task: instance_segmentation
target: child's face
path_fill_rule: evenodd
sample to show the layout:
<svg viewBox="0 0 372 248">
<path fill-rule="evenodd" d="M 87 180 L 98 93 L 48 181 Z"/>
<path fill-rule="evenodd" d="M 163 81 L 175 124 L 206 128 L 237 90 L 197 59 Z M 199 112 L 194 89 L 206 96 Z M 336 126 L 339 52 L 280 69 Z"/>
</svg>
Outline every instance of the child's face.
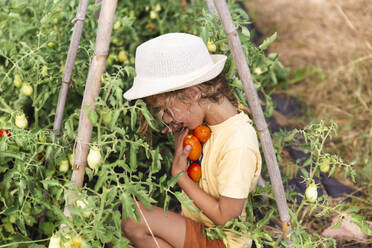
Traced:
<svg viewBox="0 0 372 248">
<path fill-rule="evenodd" d="M 167 108 L 164 107 L 165 104 L 160 101 L 156 104 L 158 106 L 152 106 L 155 108 L 161 108 L 162 117 L 162 121 L 174 131 L 180 130 L 181 128 L 185 127 L 192 130 L 201 125 L 204 119 L 204 113 L 200 105 L 196 102 L 190 103 L 192 104 L 187 104 L 181 101 L 175 100 L 171 102 L 169 107 Z"/>
</svg>

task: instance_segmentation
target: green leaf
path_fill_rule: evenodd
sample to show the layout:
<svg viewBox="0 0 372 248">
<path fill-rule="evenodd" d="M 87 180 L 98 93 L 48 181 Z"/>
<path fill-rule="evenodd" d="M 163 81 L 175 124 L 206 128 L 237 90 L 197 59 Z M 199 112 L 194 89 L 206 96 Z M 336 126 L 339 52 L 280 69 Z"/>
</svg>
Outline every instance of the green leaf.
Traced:
<svg viewBox="0 0 372 248">
<path fill-rule="evenodd" d="M 174 193 L 179 202 L 189 210 L 192 212 L 197 213 L 201 212 L 193 205 L 193 201 L 187 197 L 184 193 L 180 192 L 176 192 Z"/>
<path fill-rule="evenodd" d="M 161 167 L 161 165 L 159 157 L 159 146 L 158 146 L 153 153 L 152 159 L 151 172 L 151 173 L 155 173 L 159 171 L 160 171 Z"/>
<path fill-rule="evenodd" d="M 360 210 L 361 209 L 357 206 L 352 207 L 348 208 L 345 212 L 350 213 L 358 213 Z"/>
<path fill-rule="evenodd" d="M 259 47 L 259 49 L 264 50 L 277 38 L 277 34 L 276 31 L 273 35 L 266 39 L 264 41 Z"/>
<path fill-rule="evenodd" d="M 95 124 L 96 125 L 98 118 L 97 112 L 94 110 L 90 110 L 88 114 L 88 118 L 94 127 Z"/>
<path fill-rule="evenodd" d="M 27 236 L 27 230 L 26 232 L 25 222 L 23 216 L 24 215 L 19 215 L 19 216 L 16 221 L 16 224 L 23 235 Z"/>
<path fill-rule="evenodd" d="M 340 218 L 332 227 L 331 225 L 331 229 L 336 229 L 340 227 L 342 223 L 342 219 Z"/>
<path fill-rule="evenodd" d="M 177 182 L 179 178 L 183 175 L 183 172 L 179 172 L 176 176 L 172 177 L 167 183 L 167 186 L 171 188 L 171 187 L 175 187 L 174 186 Z"/>
<path fill-rule="evenodd" d="M 57 181 L 59 180 L 49 180 L 45 179 L 47 180 L 42 180 L 41 182 L 43 185 L 44 189 L 48 190 L 48 187 L 51 186 L 58 186 L 61 184 Z"/>
<path fill-rule="evenodd" d="M 113 109 L 112 119 L 109 125 L 110 128 L 112 128 L 116 123 L 120 115 L 120 109 L 115 109 L 114 111 Z"/>
<path fill-rule="evenodd" d="M 94 191 L 98 192 L 101 188 L 104 182 L 106 181 L 107 177 L 107 170 L 103 168 L 101 171 L 97 181 L 94 187 Z"/>
<path fill-rule="evenodd" d="M 164 205 L 163 203 L 164 214 L 167 215 L 168 210 L 171 197 L 170 199 L 170 197 L 167 193 L 165 196 Z"/>
<path fill-rule="evenodd" d="M 208 41 L 208 32 L 207 27 L 203 26 L 200 28 L 200 36 L 204 42 L 206 45 Z"/>
<path fill-rule="evenodd" d="M 149 196 L 144 190 L 137 190 L 134 192 L 133 193 L 141 202 L 147 209 L 152 209 L 152 203 L 156 203 L 156 201 Z"/>
<path fill-rule="evenodd" d="M 121 222 L 121 215 L 119 211 L 117 210 L 115 210 L 112 215 L 114 221 L 115 227 L 117 233 L 117 237 L 118 235 L 119 237 L 122 235 Z"/>
<path fill-rule="evenodd" d="M 131 143 L 130 150 L 130 158 L 129 162 L 130 168 L 133 170 L 131 171 L 136 171 L 137 167 L 137 144 L 135 143 Z"/>
<path fill-rule="evenodd" d="M 120 194 L 120 200 L 122 204 L 122 215 L 125 220 L 129 219 L 127 218 L 136 219 L 135 208 L 136 208 L 134 204 L 133 199 L 129 193 L 127 192 L 122 192 L 124 193 Z"/>
<path fill-rule="evenodd" d="M 131 123 L 131 129 L 134 130 L 136 122 L 137 122 L 137 114 L 135 109 L 133 108 L 130 109 L 131 116 L 131 120 L 130 125 Z"/>
<path fill-rule="evenodd" d="M 42 222 L 39 227 L 43 234 L 46 234 L 44 235 L 51 236 L 49 235 L 53 234 L 54 230 L 54 224 L 51 222 Z"/>
<path fill-rule="evenodd" d="M 27 247 L 29 248 L 45 248 L 45 246 L 44 245 L 32 244 Z"/>
<path fill-rule="evenodd" d="M 126 164 L 124 160 L 118 160 L 116 163 L 117 165 L 123 168 L 126 172 L 131 172 L 129 173 L 133 172 L 132 169 L 127 165 L 129 164 Z"/>
<path fill-rule="evenodd" d="M 241 26 L 242 30 L 242 34 L 247 37 L 250 38 L 250 33 L 248 29 L 249 28 L 244 27 L 246 26 Z"/>
<path fill-rule="evenodd" d="M 127 144 L 125 140 L 121 140 L 120 149 L 120 153 L 119 158 L 122 158 L 126 148 L 126 144 Z"/>
<path fill-rule="evenodd" d="M 270 221 L 273 214 L 275 210 L 276 209 L 272 209 L 270 210 L 269 211 L 269 212 L 265 214 L 264 218 L 263 218 L 257 223 L 257 227 L 262 228 Z"/>
<path fill-rule="evenodd" d="M 155 125 L 155 120 L 154 118 L 148 110 L 148 109 L 144 107 L 145 108 L 141 108 L 141 112 L 145 118 L 147 122 L 152 129 L 156 131 L 158 131 L 158 130 Z"/>
</svg>

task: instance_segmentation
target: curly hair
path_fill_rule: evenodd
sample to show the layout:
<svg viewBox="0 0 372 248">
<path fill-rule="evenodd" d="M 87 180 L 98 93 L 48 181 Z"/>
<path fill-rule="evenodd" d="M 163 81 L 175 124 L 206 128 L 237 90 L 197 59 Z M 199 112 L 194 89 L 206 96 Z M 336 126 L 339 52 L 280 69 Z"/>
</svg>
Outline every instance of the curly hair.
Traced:
<svg viewBox="0 0 372 248">
<path fill-rule="evenodd" d="M 195 86 L 199 88 L 201 93 L 200 100 L 209 100 L 212 102 L 219 103 L 225 96 L 233 105 L 237 105 L 237 101 L 233 93 L 233 89 L 229 87 L 227 82 L 223 73 L 221 73 L 216 77 L 210 80 L 197 85 Z M 169 107 L 172 101 L 177 100 L 181 101 L 186 104 L 191 104 L 192 100 L 188 98 L 187 94 L 184 95 L 185 89 L 180 89 L 178 90 L 172 91 L 150 96 L 145 98 L 145 102 L 151 105 L 153 105 L 160 100 L 165 101 L 165 107 Z"/>
<path fill-rule="evenodd" d="M 233 93 L 233 88 L 229 87 L 223 72 L 216 77 L 208 81 L 202 83 L 194 86 L 199 88 L 200 92 L 201 92 L 199 101 L 208 100 L 212 102 L 217 103 L 221 102 L 224 97 L 228 99 L 236 107 L 238 103 Z M 144 98 L 144 100 L 147 104 L 151 112 L 153 106 L 160 101 L 165 103 L 165 108 L 169 108 L 172 102 L 176 100 L 181 101 L 186 104 L 191 104 L 193 101 L 185 93 L 185 89 L 181 89 L 172 91 L 150 96 Z M 146 137 L 152 136 L 148 132 L 148 124 L 145 119 L 146 118 L 141 118 L 141 126 L 138 133 Z"/>
</svg>

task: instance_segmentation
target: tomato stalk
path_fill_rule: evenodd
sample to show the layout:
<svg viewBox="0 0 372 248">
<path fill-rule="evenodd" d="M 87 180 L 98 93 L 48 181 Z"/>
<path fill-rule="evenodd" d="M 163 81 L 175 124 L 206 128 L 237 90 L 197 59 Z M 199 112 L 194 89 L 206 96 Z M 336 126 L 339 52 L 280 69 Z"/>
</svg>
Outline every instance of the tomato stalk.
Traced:
<svg viewBox="0 0 372 248">
<path fill-rule="evenodd" d="M 34 127 L 37 128 L 38 128 L 38 118 L 39 108 L 35 108 L 34 111 Z"/>
<path fill-rule="evenodd" d="M 322 141 L 320 146 L 318 150 L 317 149 L 318 154 L 316 163 L 317 165 L 318 167 L 320 163 L 320 158 L 321 152 L 323 149 L 324 144 L 330 134 L 332 130 L 333 129 L 328 129 L 328 130 Z M 315 167 L 313 170 L 313 166 L 310 166 L 310 177 L 313 178 L 316 170 L 315 171 Z"/>
<path fill-rule="evenodd" d="M 12 114 L 13 111 L 10 107 L 1 96 L 0 98 L 0 103 L 6 108 L 4 109 L 0 108 L 0 111 L 10 114 Z"/>
<path fill-rule="evenodd" d="M 34 127 L 37 128 L 38 128 L 38 117 L 39 109 L 40 108 L 36 107 L 34 109 Z M 35 102 L 34 102 L 37 97 L 37 86 L 32 87 L 34 88 L 33 91 L 33 95 L 32 100 L 34 106 L 35 104 Z"/>
<path fill-rule="evenodd" d="M 30 241 L 23 241 L 15 242 L 3 245 L 0 245 L 0 248 L 7 247 L 11 247 L 21 244 L 26 244 L 39 243 L 44 242 L 49 240 L 51 238 L 47 238 L 43 239 Z"/>
<path fill-rule="evenodd" d="M 102 217 L 103 211 L 104 213 L 104 208 L 106 200 L 107 192 L 105 187 L 103 187 L 103 191 L 101 196 L 100 209 L 98 215 L 97 219 L 96 217 L 95 225 L 96 225 L 100 222 L 99 221 Z"/>
</svg>

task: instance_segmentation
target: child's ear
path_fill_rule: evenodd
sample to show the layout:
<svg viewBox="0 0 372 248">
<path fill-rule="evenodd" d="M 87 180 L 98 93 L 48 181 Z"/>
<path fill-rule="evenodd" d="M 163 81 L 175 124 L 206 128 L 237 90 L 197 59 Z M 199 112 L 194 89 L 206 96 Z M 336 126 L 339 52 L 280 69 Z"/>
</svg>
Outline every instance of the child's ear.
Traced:
<svg viewBox="0 0 372 248">
<path fill-rule="evenodd" d="M 189 98 L 195 101 L 198 101 L 201 97 L 201 93 L 199 88 L 195 86 L 192 86 L 188 88 L 187 87 L 186 94 L 188 94 Z"/>
</svg>

